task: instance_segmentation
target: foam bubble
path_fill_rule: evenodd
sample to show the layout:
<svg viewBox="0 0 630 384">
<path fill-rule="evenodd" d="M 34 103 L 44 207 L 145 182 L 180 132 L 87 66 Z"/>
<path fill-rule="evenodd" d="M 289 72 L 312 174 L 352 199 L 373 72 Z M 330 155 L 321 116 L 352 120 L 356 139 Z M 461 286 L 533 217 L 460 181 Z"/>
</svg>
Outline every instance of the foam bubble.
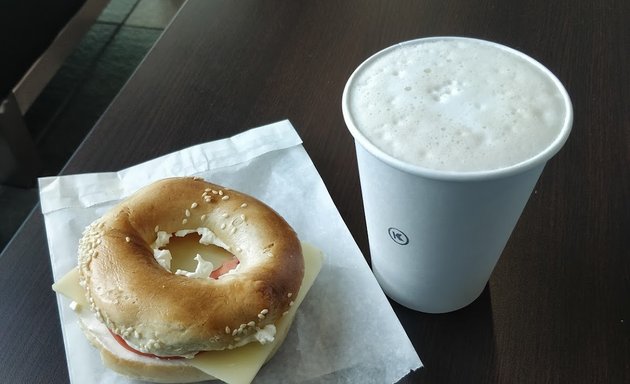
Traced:
<svg viewBox="0 0 630 384">
<path fill-rule="evenodd" d="M 553 82 L 533 64 L 520 57 L 494 46 L 467 40 L 440 40 L 413 44 L 404 44 L 373 60 L 358 73 L 348 94 L 349 110 L 359 130 L 375 145 L 388 154 L 403 161 L 431 169 L 459 171 L 477 171 L 501 168 L 516 164 L 534 156 L 549 146 L 557 136 L 567 113 L 562 96 Z"/>
</svg>

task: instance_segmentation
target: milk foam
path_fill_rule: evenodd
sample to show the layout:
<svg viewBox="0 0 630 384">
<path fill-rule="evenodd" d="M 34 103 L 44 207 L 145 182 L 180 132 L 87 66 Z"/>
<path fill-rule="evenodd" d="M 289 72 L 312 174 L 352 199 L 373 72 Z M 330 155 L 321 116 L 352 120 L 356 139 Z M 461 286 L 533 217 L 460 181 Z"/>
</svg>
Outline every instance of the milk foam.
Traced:
<svg viewBox="0 0 630 384">
<path fill-rule="evenodd" d="M 451 40 L 447 39 L 400 45 L 366 63 L 355 75 L 347 90 L 348 110 L 357 128 L 373 144 L 386 153 L 402 161 L 430 169 L 467 172 L 492 170 L 518 164 L 536 155 L 548 147 L 558 137 L 568 111 L 558 87 L 545 72 L 520 56 L 497 47 L 472 40 Z"/>
</svg>

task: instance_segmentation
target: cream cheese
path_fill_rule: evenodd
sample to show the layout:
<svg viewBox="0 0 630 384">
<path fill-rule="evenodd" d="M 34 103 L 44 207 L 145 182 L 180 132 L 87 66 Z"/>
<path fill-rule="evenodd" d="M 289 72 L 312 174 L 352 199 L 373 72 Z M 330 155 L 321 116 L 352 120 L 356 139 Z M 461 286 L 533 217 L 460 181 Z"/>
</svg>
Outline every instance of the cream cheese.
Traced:
<svg viewBox="0 0 630 384">
<path fill-rule="evenodd" d="M 191 278 L 206 279 L 211 280 L 210 275 L 213 271 L 214 267 L 213 263 L 207 261 L 201 257 L 198 253 L 194 259 L 197 263 L 197 266 L 194 272 L 191 272 L 179 269 L 174 273 L 177 275 L 182 275 Z"/>
<path fill-rule="evenodd" d="M 195 229 L 184 229 L 177 231 L 173 234 L 163 231 L 156 232 L 156 239 L 152 246 L 154 258 L 167 271 L 172 272 L 171 267 L 172 255 L 168 249 L 159 249 L 168 245 L 172 236 L 180 237 L 184 237 L 189 234 L 196 233 L 200 235 L 199 243 L 205 245 L 214 245 L 229 251 L 230 247 L 218 238 L 215 233 L 206 227 L 199 227 Z M 176 270 L 176 274 L 197 278 L 201 278 L 197 271 L 204 274 L 213 264 L 205 260 L 199 255 L 196 256 L 197 268 L 194 272 L 190 272 L 182 270 Z M 208 278 L 213 269 L 211 269 L 204 278 Z M 197 257 L 201 258 L 198 261 Z"/>
<path fill-rule="evenodd" d="M 157 235 L 157 237 L 153 245 L 152 244 L 152 248 L 157 249 L 163 247 L 169 243 L 170 237 L 173 235 L 169 233 L 164 231 L 158 231 L 156 235 Z"/>
<path fill-rule="evenodd" d="M 241 347 L 242 346 L 256 341 L 263 345 L 265 344 L 272 343 L 275 339 L 276 332 L 276 328 L 274 324 L 269 324 L 262 328 L 257 328 L 255 333 L 249 335 L 244 337 L 233 345 L 233 348 Z"/>
<path fill-rule="evenodd" d="M 218 238 L 215 233 L 206 227 L 199 227 L 196 229 L 185 229 L 175 232 L 175 236 L 179 237 L 183 237 L 191 233 L 198 233 L 201 237 L 198 243 L 205 245 L 215 245 L 227 250 L 231 248 Z"/>
<path fill-rule="evenodd" d="M 163 249 L 165 250 L 159 249 L 154 249 L 153 252 L 154 257 L 159 264 L 165 269 L 170 272 L 171 270 L 171 264 L 172 256 L 169 250 Z"/>
</svg>

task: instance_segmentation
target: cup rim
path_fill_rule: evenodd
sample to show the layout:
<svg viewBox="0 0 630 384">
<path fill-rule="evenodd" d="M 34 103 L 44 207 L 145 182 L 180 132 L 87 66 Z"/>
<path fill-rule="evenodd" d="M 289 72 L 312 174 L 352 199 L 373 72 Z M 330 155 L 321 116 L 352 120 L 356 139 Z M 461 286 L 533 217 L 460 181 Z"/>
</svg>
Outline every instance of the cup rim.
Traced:
<svg viewBox="0 0 630 384">
<path fill-rule="evenodd" d="M 543 165 L 561 149 L 567 140 L 572 129 L 573 117 L 573 110 L 571 100 L 565 88 L 558 78 L 547 68 L 536 60 L 522 52 L 504 45 L 491 41 L 475 38 L 455 36 L 434 36 L 409 40 L 387 47 L 375 53 L 362 62 L 353 72 L 346 83 L 342 96 L 342 112 L 347 127 L 354 139 L 370 153 L 391 166 L 408 173 L 435 179 L 458 181 L 491 179 L 509 176 L 527 171 L 538 166 Z M 549 78 L 562 96 L 566 112 L 562 123 L 562 127 L 555 139 L 544 149 L 535 155 L 523 161 L 506 167 L 477 171 L 458 171 L 438 170 L 409 163 L 400 160 L 386 153 L 371 142 L 357 127 L 348 107 L 349 97 L 349 89 L 355 79 L 364 68 L 377 58 L 401 46 L 433 41 L 443 41 L 446 40 L 456 40 L 469 41 L 493 46 L 520 57 L 537 68 Z"/>
</svg>

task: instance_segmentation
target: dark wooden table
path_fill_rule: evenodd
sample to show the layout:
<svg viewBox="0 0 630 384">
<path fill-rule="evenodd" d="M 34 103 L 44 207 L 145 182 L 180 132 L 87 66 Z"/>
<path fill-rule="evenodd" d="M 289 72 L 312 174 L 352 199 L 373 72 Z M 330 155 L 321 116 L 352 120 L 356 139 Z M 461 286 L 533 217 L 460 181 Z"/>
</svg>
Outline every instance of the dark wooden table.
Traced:
<svg viewBox="0 0 630 384">
<path fill-rule="evenodd" d="M 549 67 L 563 81 L 573 100 L 575 115 L 574 131 L 565 147 L 548 165 L 483 295 L 469 307 L 451 314 L 429 316 L 393 305 L 427 368 L 407 378 L 406 383 L 630 383 L 630 74 L 629 1 L 586 1 L 577 0 L 483 1 L 430 0 L 420 1 L 218 1 L 190 0 L 63 170 L 64 174 L 117 170 L 198 143 L 226 137 L 246 129 L 287 118 L 294 124 L 349 228 L 365 255 L 369 256 L 352 138 L 345 129 L 340 108 L 343 85 L 354 68 L 372 53 L 400 41 L 432 35 L 458 35 L 488 39 L 522 50 Z M 67 383 L 67 370 L 55 298 L 50 289 L 52 280 L 41 212 L 36 208 L 0 257 L 0 383 Z"/>
</svg>

